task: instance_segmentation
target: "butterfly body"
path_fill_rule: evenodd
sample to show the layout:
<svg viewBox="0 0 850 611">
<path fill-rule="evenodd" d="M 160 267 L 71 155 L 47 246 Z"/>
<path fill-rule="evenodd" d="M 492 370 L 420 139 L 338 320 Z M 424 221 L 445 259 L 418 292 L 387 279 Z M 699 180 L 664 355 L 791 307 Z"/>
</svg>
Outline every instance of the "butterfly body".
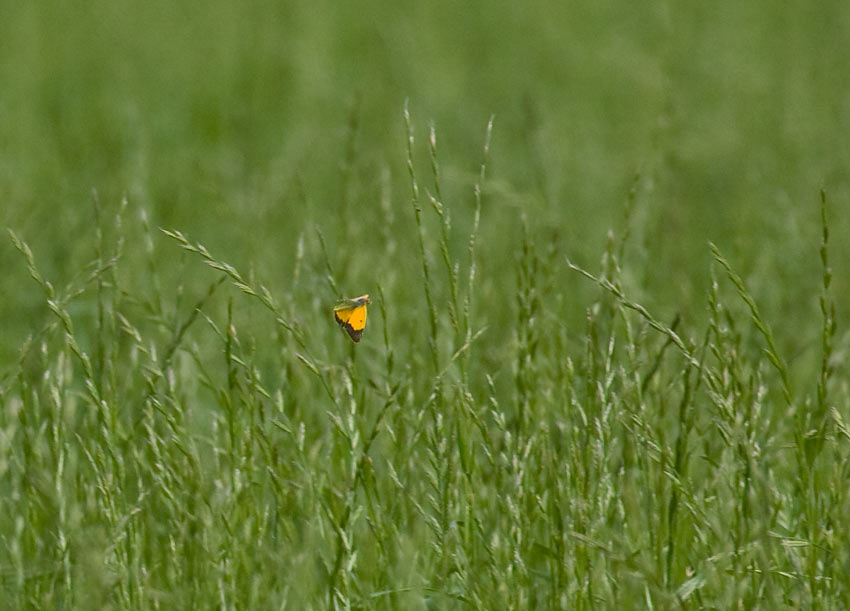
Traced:
<svg viewBox="0 0 850 611">
<path fill-rule="evenodd" d="M 355 343 L 359 342 L 366 324 L 367 312 L 367 306 L 371 301 L 368 295 L 363 294 L 359 297 L 342 301 L 337 304 L 333 310 L 335 320 L 348 334 Z"/>
</svg>

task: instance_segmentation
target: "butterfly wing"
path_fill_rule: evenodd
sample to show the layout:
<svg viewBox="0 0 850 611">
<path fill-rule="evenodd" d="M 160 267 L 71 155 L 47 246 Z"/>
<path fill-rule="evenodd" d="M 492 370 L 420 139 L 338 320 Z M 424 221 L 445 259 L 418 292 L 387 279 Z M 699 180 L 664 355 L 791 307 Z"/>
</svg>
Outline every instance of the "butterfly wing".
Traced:
<svg viewBox="0 0 850 611">
<path fill-rule="evenodd" d="M 366 305 L 362 305 L 361 307 L 355 308 L 350 317 L 348 323 L 356 330 L 362 331 L 365 328 L 367 316 L 367 309 Z"/>
<path fill-rule="evenodd" d="M 359 342 L 365 327 L 367 314 L 365 305 L 354 307 L 339 307 L 334 309 L 334 317 L 338 324 L 343 327 L 354 342 Z"/>
</svg>

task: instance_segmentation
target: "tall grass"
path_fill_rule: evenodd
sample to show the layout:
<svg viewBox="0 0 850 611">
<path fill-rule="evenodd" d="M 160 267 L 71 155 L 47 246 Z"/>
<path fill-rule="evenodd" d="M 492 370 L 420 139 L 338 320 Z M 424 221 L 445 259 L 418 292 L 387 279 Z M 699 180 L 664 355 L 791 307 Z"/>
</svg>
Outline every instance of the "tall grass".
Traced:
<svg viewBox="0 0 850 611">
<path fill-rule="evenodd" d="M 678 315 L 670 323 L 631 296 L 626 245 L 631 226 L 609 236 L 596 273 L 574 263 L 568 243 L 546 241 L 544 228 L 518 212 L 513 241 L 499 244 L 502 284 L 480 281 L 496 267 L 481 254 L 482 231 L 501 195 L 487 184 L 493 118 L 484 128 L 478 170 L 458 198 L 445 189 L 436 126 L 426 129 L 424 163 L 418 154 L 418 128 L 405 107 L 407 201 L 392 214 L 408 215 L 410 234 L 380 230 L 375 238 L 389 267 L 398 255 L 398 243 L 414 245 L 416 275 L 376 272 L 368 327 L 361 343 L 354 346 L 331 321 L 330 305 L 350 289 L 358 264 L 344 258 L 325 233 L 355 231 L 350 221 L 332 227 L 317 220 L 300 232 L 291 273 L 292 286 L 316 288 L 319 297 L 239 268 L 177 229 L 155 231 L 130 199 L 112 210 L 97 198 L 94 258 L 66 288 L 46 276 L 23 236 L 9 232 L 23 266 L 41 290 L 43 318 L 3 373 L 0 408 L 0 585 L 5 608 L 516 608 L 845 608 L 849 603 L 848 398 L 829 259 L 829 208 L 825 193 L 821 199 L 820 358 L 792 360 L 778 346 L 809 341 L 765 317 L 734 260 L 712 244 L 704 329 Z M 566 310 L 591 287 L 582 325 L 574 325 Z M 125 244 L 140 239 L 146 245 L 144 258 L 128 257 Z M 351 162 L 339 169 L 343 185 L 352 180 Z M 793 387 L 796 366 L 810 385 Z M 626 217 L 638 206 L 633 186 Z M 177 283 L 164 262 L 183 271 Z"/>
</svg>

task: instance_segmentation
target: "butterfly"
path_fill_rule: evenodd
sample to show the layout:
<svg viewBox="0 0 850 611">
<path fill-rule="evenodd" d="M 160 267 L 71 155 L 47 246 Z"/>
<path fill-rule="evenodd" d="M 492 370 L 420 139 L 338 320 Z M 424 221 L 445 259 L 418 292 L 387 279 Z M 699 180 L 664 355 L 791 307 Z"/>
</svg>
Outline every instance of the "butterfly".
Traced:
<svg viewBox="0 0 850 611">
<path fill-rule="evenodd" d="M 334 307 L 333 312 L 336 321 L 348 334 L 355 343 L 359 342 L 365 328 L 367 316 L 367 305 L 371 303 L 369 296 L 365 294 L 353 299 L 347 299 L 340 302 Z"/>
</svg>

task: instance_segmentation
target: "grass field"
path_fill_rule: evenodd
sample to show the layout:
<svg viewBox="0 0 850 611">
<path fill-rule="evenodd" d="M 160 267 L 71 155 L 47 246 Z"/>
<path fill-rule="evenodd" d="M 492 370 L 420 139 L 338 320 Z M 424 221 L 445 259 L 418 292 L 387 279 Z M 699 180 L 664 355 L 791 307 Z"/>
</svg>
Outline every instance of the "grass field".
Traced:
<svg viewBox="0 0 850 611">
<path fill-rule="evenodd" d="M 0 31 L 0 218 L 4 228 L 0 352 L 0 609 L 850 609 L 850 389 L 847 378 L 850 223 L 850 3 L 834 0 L 818 3 L 576 3 L 328 2 L 88 2 L 3 4 Z M 359 345 L 351 342 L 330 314 L 338 298 L 370 293 L 369 324 Z"/>
</svg>

